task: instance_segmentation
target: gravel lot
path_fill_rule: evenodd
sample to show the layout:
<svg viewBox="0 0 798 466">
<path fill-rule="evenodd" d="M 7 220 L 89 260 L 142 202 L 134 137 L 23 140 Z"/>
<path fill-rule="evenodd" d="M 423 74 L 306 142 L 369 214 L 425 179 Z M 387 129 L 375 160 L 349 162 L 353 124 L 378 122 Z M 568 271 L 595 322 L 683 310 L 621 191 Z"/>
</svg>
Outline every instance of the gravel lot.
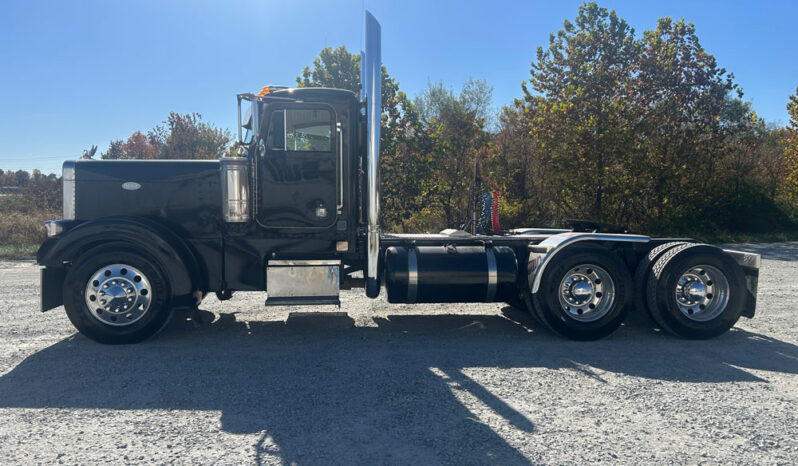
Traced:
<svg viewBox="0 0 798 466">
<path fill-rule="evenodd" d="M 362 290 L 342 293 L 343 308 L 264 308 L 262 293 L 241 293 L 223 304 L 210 297 L 201 306 L 209 320 L 198 328 L 180 318 L 156 339 L 136 346 L 104 347 L 75 334 L 61 307 L 45 314 L 38 313 L 38 269 L 32 262 L 1 262 L 0 272 L 0 463 L 143 463 L 392 464 L 661 463 L 798 464 L 798 264 L 798 243 L 735 246 L 763 254 L 757 315 L 716 340 L 691 342 L 660 334 L 641 318 L 634 318 L 610 338 L 586 344 L 562 340 L 535 326 L 522 312 L 500 305 L 391 305 L 362 297 Z"/>
</svg>

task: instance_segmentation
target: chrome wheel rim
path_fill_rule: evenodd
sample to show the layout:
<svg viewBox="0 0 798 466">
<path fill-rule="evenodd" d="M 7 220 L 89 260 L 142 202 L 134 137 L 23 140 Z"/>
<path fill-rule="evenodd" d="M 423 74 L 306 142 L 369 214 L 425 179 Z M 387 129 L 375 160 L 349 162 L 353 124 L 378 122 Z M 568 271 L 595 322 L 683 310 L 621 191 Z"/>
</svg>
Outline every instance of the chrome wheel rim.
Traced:
<svg viewBox="0 0 798 466">
<path fill-rule="evenodd" d="M 601 319 L 609 313 L 615 301 L 615 286 L 610 274 L 604 269 L 594 264 L 583 264 L 570 269 L 564 276 L 560 283 L 559 290 L 559 301 L 562 309 L 568 317 L 581 322 L 591 322 Z"/>
<path fill-rule="evenodd" d="M 727 278 L 718 268 L 708 265 L 697 265 L 691 267 L 682 273 L 677 283 L 674 291 L 676 303 L 682 314 L 691 320 L 701 322 L 709 321 L 716 318 L 723 313 L 729 302 L 730 288 Z"/>
<path fill-rule="evenodd" d="M 138 268 L 125 264 L 112 264 L 100 268 L 89 278 L 85 290 L 85 302 L 92 316 L 103 324 L 114 326 L 124 326 L 133 324 L 142 318 L 147 312 L 153 299 L 152 288 L 148 279 Z"/>
</svg>

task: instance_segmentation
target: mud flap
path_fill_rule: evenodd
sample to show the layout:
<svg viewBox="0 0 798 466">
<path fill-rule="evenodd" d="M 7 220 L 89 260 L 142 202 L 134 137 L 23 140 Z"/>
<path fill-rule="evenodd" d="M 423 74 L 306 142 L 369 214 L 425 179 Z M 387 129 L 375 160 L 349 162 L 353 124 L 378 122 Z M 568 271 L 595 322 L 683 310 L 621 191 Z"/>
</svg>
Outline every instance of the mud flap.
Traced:
<svg viewBox="0 0 798 466">
<path fill-rule="evenodd" d="M 759 271 L 758 268 L 748 267 L 743 267 L 743 269 L 746 281 L 747 295 L 746 305 L 742 313 L 742 315 L 748 318 L 753 318 L 755 314 L 757 295 Z"/>
<path fill-rule="evenodd" d="M 63 298 L 62 289 L 66 273 L 66 269 L 62 267 L 57 268 L 42 266 L 40 269 L 40 283 L 41 311 L 44 312 L 59 306 L 63 304 Z"/>
<path fill-rule="evenodd" d="M 746 305 L 741 315 L 748 318 L 753 318 L 755 313 L 758 285 L 759 271 L 761 267 L 761 256 L 758 254 L 728 249 L 722 250 L 729 255 L 739 264 L 743 271 L 745 276 L 747 292 Z"/>
</svg>

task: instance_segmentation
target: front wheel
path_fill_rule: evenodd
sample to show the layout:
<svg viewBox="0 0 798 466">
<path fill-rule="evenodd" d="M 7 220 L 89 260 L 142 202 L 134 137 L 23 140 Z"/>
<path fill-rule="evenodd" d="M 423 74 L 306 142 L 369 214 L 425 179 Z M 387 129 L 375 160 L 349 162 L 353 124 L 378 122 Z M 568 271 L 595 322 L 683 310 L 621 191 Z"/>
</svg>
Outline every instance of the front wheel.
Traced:
<svg viewBox="0 0 798 466">
<path fill-rule="evenodd" d="M 623 262 L 609 250 L 600 246 L 573 246 L 557 255 L 543 273 L 540 289 L 533 296 L 533 303 L 539 319 L 555 332 L 575 340 L 592 340 L 604 337 L 615 331 L 625 319 L 632 293 L 631 275 Z"/>
<path fill-rule="evenodd" d="M 123 344 L 140 342 L 155 334 L 167 324 L 172 314 L 170 306 L 171 294 L 169 284 L 160 268 L 155 261 L 120 244 L 112 244 L 85 253 L 70 269 L 65 279 L 63 293 L 67 316 L 80 333 L 93 340 L 106 344 Z"/>
</svg>

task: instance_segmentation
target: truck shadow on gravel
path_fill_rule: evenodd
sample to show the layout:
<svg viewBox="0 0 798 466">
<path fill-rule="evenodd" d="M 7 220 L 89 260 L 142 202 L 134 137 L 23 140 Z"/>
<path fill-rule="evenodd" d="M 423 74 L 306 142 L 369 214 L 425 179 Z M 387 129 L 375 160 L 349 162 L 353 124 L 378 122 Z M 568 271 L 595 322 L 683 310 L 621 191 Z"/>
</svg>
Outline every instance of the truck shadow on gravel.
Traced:
<svg viewBox="0 0 798 466">
<path fill-rule="evenodd" d="M 287 462 L 517 464 L 530 462 L 454 395 L 463 394 L 504 420 L 517 439 L 536 431 L 534 422 L 494 393 L 505 390 L 533 401 L 548 384 L 532 376 L 505 376 L 505 381 L 476 381 L 470 369 L 483 367 L 522 370 L 539 368 L 571 370 L 575 383 L 607 383 L 607 372 L 664 381 L 767 383 L 766 372 L 798 373 L 798 346 L 739 329 L 711 341 L 685 341 L 657 333 L 639 325 L 626 325 L 611 337 L 591 343 L 565 341 L 537 328 L 526 314 L 508 307 L 500 315 L 393 315 L 376 319 L 371 327 L 355 327 L 354 321 L 344 314 L 293 315 L 286 321 L 244 322 L 236 320 L 235 314 L 222 314 L 216 321 L 194 329 L 189 323 L 177 322 L 153 341 L 134 346 L 101 346 L 76 334 L 28 357 L 0 379 L 0 407 L 113 409 L 212 410 L 221 412 L 221 429 L 232 433 L 262 433 L 256 453 L 277 455 Z M 507 377 L 515 380 L 516 386 L 508 386 Z M 757 376 L 747 370 L 767 371 Z"/>
</svg>

